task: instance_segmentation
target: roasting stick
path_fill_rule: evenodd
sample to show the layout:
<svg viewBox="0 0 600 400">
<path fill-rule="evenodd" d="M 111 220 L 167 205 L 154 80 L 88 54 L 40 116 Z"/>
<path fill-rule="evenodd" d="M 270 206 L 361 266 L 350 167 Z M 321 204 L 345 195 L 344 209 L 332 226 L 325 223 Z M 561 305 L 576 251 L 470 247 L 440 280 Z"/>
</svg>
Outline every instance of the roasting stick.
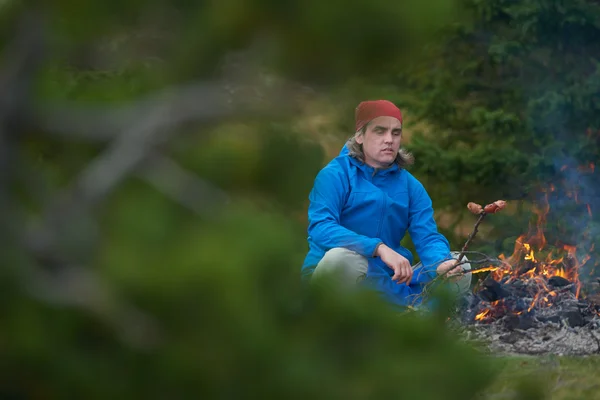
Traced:
<svg viewBox="0 0 600 400">
<path fill-rule="evenodd" d="M 477 203 L 469 202 L 467 207 L 471 213 L 479 216 L 479 217 L 475 224 L 473 229 L 457 257 L 457 264 L 459 265 L 464 257 L 468 248 L 468 247 L 478 232 L 478 228 L 481 223 L 488 214 L 493 214 L 505 208 L 506 204 L 505 200 L 498 200 L 483 207 Z M 462 269 L 462 273 L 485 272 L 482 270 L 488 270 L 484 268 L 485 269 L 473 271 Z M 442 274 L 445 275 L 452 270 L 451 269 Z"/>
<path fill-rule="evenodd" d="M 481 211 L 481 212 L 477 221 L 474 226 L 473 230 L 469 235 L 467 240 L 461 250 L 457 258 L 457 263 L 460 263 L 464 257 L 469 245 L 478 232 L 478 228 L 481 223 L 484 219 L 487 214 L 485 211 Z"/>
<path fill-rule="evenodd" d="M 472 202 L 468 203 L 467 207 L 471 213 L 480 216 L 475 224 L 473 229 L 457 257 L 457 266 L 459 266 L 467 252 L 468 247 L 478 232 L 478 228 L 484 219 L 489 214 L 493 214 L 505 208 L 506 202 L 502 200 L 498 200 L 483 207 L 481 205 Z M 466 270 L 461 268 L 461 274 L 472 273 L 476 273 L 494 270 L 498 267 L 485 267 L 474 270 Z M 424 287 L 423 293 L 428 293 L 428 287 L 433 284 L 454 269 L 453 267 L 447 271 L 433 279 L 433 280 Z M 413 304 L 423 295 L 421 294 L 415 297 Z M 413 308 L 411 305 L 409 308 Z"/>
</svg>

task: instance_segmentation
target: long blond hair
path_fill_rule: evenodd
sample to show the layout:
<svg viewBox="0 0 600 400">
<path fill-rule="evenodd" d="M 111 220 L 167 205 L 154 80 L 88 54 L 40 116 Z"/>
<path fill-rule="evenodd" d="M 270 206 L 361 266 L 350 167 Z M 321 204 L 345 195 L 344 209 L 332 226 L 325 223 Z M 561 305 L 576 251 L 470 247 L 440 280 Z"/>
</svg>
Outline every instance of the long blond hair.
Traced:
<svg viewBox="0 0 600 400">
<path fill-rule="evenodd" d="M 355 158 L 364 163 L 365 161 L 364 153 L 362 145 L 356 141 L 356 138 L 361 135 L 365 135 L 366 133 L 367 125 L 365 125 L 349 139 L 347 140 L 346 145 L 349 151 L 349 155 Z M 414 163 L 414 156 L 403 148 L 400 149 L 395 159 L 395 163 L 401 168 L 404 168 Z"/>
</svg>

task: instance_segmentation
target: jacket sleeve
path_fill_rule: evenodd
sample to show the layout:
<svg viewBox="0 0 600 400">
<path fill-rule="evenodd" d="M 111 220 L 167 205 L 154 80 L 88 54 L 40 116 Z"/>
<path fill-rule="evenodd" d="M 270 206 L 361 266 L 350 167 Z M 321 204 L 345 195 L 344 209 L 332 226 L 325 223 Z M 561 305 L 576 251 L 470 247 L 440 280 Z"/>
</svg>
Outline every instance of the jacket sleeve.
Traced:
<svg viewBox="0 0 600 400">
<path fill-rule="evenodd" d="M 448 240 L 438 231 L 431 200 L 423 185 L 411 176 L 411 181 L 409 186 L 410 198 L 409 220 L 408 231 L 415 246 L 416 251 L 419 256 L 423 266 L 418 274 L 416 270 L 412 284 L 416 281 L 420 283 L 433 279 L 436 275 L 437 266 L 443 261 L 450 259 L 450 248 Z"/>
<path fill-rule="evenodd" d="M 377 246 L 383 241 L 379 239 L 367 237 L 356 233 L 340 225 L 340 215 L 345 204 L 349 186 L 343 172 L 331 167 L 325 167 L 318 173 L 309 196 L 308 219 L 308 235 L 313 241 L 326 250 L 338 247 L 342 247 L 356 252 L 366 257 L 373 257 Z"/>
</svg>

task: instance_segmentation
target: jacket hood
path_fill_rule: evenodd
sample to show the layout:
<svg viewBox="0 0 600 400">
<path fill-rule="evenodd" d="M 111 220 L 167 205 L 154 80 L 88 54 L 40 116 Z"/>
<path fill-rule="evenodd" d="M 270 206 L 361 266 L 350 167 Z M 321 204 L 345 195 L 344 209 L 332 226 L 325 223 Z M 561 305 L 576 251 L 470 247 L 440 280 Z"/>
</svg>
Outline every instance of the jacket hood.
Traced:
<svg viewBox="0 0 600 400">
<path fill-rule="evenodd" d="M 343 145 L 341 150 L 339 154 L 340 156 L 349 154 L 349 150 L 347 144 L 348 143 L 344 143 L 344 145 Z"/>
<path fill-rule="evenodd" d="M 348 146 L 347 141 L 340 151 L 339 156 L 347 156 L 350 160 L 350 162 L 359 168 L 366 172 L 371 174 L 377 170 L 381 172 L 388 173 L 395 171 L 400 170 L 399 166 L 395 163 L 388 168 L 382 169 L 372 167 L 354 157 L 350 155 Z"/>
</svg>

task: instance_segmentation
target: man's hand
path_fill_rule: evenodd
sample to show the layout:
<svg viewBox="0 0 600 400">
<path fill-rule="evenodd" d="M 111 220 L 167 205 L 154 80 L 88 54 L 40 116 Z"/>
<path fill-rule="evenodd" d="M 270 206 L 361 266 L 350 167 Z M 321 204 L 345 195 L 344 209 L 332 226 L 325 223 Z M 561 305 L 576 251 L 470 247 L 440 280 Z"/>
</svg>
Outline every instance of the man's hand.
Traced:
<svg viewBox="0 0 600 400">
<path fill-rule="evenodd" d="M 437 268 L 438 275 L 443 275 L 449 278 L 455 276 L 454 279 L 458 279 L 457 275 L 463 272 L 461 266 L 456 266 L 457 260 L 453 259 L 442 262 Z"/>
<path fill-rule="evenodd" d="M 411 280 L 413 275 L 413 271 L 412 267 L 407 259 L 395 251 L 384 244 L 380 244 L 375 254 L 375 255 L 381 258 L 382 261 L 395 272 L 391 279 L 399 284 L 406 283 L 408 284 Z"/>
</svg>

